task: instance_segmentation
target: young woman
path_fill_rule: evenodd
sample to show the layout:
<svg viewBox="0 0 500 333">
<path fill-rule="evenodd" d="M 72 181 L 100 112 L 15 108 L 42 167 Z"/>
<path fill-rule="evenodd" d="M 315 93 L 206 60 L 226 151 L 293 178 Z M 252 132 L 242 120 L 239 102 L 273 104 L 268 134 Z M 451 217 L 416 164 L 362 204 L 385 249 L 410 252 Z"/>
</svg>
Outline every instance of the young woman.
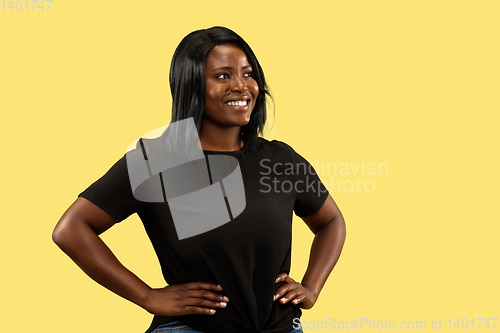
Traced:
<svg viewBox="0 0 500 333">
<path fill-rule="evenodd" d="M 172 216 L 174 208 L 167 202 L 148 202 L 135 199 L 125 155 L 115 163 L 107 173 L 83 192 L 62 216 L 53 233 L 54 242 L 68 255 L 95 281 L 155 315 L 148 332 L 167 332 L 182 328 L 182 332 L 266 332 L 279 333 L 302 332 L 297 323 L 303 309 L 310 309 L 318 299 L 321 290 L 340 255 L 345 237 L 345 224 L 339 209 L 308 162 L 282 141 L 267 141 L 261 137 L 266 119 L 266 96 L 270 96 L 262 69 L 252 50 L 242 38 L 228 28 L 214 27 L 192 32 L 181 41 L 172 59 L 170 81 L 173 98 L 172 123 L 193 118 L 200 144 L 208 162 L 217 156 L 230 156 L 236 160 L 240 169 L 245 201 L 241 212 L 230 216 L 226 223 L 207 231 L 182 238 Z M 151 288 L 121 264 L 100 238 L 99 234 L 136 212 L 141 219 L 156 251 L 168 286 L 161 288 Z M 315 235 L 307 270 L 300 284 L 290 277 L 292 212 L 301 217 Z M 235 203 L 227 187 L 224 198 L 229 214 Z"/>
</svg>

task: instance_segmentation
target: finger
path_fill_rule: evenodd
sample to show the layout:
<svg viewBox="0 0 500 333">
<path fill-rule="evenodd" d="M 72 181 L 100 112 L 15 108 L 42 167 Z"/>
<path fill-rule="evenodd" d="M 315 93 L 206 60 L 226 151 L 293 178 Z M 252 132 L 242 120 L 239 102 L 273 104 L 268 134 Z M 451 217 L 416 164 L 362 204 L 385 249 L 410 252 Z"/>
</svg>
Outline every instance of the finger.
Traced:
<svg viewBox="0 0 500 333">
<path fill-rule="evenodd" d="M 202 281 L 199 281 L 195 282 L 191 282 L 186 284 L 186 287 L 191 290 L 201 289 L 210 290 L 221 290 L 223 289 L 219 284 L 206 282 Z"/>
<path fill-rule="evenodd" d="M 276 277 L 275 283 L 282 281 L 288 276 L 287 273 L 281 272 L 283 273 L 278 274 L 277 279 Z"/>
<path fill-rule="evenodd" d="M 223 301 L 227 302 L 230 300 L 227 296 L 210 291 L 204 290 L 205 289 L 201 289 L 197 290 L 191 290 L 187 293 L 189 297 L 198 298 L 203 298 L 216 301 Z"/>
<path fill-rule="evenodd" d="M 182 312 L 183 315 L 194 314 L 208 315 L 212 315 L 215 314 L 216 310 L 214 309 L 207 308 L 190 305 L 188 306 L 183 307 Z"/>
<path fill-rule="evenodd" d="M 293 304 L 298 304 L 304 301 L 307 297 L 304 293 L 303 295 L 300 295 L 294 299 L 292 301 Z"/>
<path fill-rule="evenodd" d="M 223 301 L 214 301 L 210 300 L 200 297 L 196 298 L 188 298 L 186 301 L 186 305 L 191 306 L 199 307 L 214 308 L 225 308 L 227 305 L 227 303 Z"/>
<path fill-rule="evenodd" d="M 289 292 L 284 295 L 284 296 L 280 298 L 280 303 L 284 304 L 295 298 L 300 295 L 302 294 L 297 291 L 298 290 L 290 290 Z"/>
<path fill-rule="evenodd" d="M 273 300 L 274 301 L 278 299 L 282 296 L 286 294 L 290 289 L 290 285 L 289 284 L 285 284 L 276 290 L 274 295 Z"/>
</svg>

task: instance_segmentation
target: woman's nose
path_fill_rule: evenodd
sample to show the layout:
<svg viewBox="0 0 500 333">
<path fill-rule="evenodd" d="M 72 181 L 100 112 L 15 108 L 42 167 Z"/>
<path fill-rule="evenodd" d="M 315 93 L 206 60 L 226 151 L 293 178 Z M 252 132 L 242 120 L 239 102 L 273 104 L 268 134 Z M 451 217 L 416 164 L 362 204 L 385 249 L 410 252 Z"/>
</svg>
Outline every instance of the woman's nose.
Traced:
<svg viewBox="0 0 500 333">
<path fill-rule="evenodd" d="M 241 92 L 245 92 L 249 89 L 248 88 L 242 78 L 235 76 L 237 77 L 234 77 L 232 82 L 231 91 L 235 92 L 237 91 Z"/>
</svg>

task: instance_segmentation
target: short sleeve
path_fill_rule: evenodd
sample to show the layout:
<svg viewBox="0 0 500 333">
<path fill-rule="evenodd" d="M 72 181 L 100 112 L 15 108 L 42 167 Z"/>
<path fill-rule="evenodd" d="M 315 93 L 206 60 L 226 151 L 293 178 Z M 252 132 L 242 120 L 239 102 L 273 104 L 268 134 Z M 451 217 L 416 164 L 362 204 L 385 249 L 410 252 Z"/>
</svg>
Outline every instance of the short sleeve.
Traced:
<svg viewBox="0 0 500 333">
<path fill-rule="evenodd" d="M 312 214 L 318 211 L 323 205 L 327 198 L 329 193 L 325 186 L 324 186 L 312 165 L 292 148 L 288 145 L 282 142 L 278 141 L 284 145 L 290 152 L 294 169 L 296 197 L 294 203 L 294 211 L 297 216 L 304 217 Z"/>
<path fill-rule="evenodd" d="M 90 201 L 120 221 L 122 221 L 148 204 L 134 198 L 128 173 L 126 155 L 124 155 L 99 179 L 77 196 L 82 197 Z"/>
</svg>

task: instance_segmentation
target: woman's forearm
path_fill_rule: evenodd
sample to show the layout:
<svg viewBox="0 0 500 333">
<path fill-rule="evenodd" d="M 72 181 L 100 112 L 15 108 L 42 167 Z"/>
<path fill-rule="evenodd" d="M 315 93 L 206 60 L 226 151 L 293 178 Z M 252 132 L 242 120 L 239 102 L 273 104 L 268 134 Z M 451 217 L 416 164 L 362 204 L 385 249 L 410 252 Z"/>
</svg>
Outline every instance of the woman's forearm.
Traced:
<svg viewBox="0 0 500 333">
<path fill-rule="evenodd" d="M 85 273 L 98 283 L 108 289 L 142 307 L 144 307 L 148 293 L 151 288 L 121 264 L 113 253 L 90 226 L 83 222 L 77 222 L 61 221 L 58 226 L 54 231 L 53 236 L 54 241 Z"/>
<path fill-rule="evenodd" d="M 346 233 L 345 223 L 342 214 L 338 216 L 316 233 L 312 245 L 307 269 L 301 283 L 305 287 L 310 289 L 317 299 L 327 279 L 337 262 L 341 253 L 345 239 Z"/>
</svg>

